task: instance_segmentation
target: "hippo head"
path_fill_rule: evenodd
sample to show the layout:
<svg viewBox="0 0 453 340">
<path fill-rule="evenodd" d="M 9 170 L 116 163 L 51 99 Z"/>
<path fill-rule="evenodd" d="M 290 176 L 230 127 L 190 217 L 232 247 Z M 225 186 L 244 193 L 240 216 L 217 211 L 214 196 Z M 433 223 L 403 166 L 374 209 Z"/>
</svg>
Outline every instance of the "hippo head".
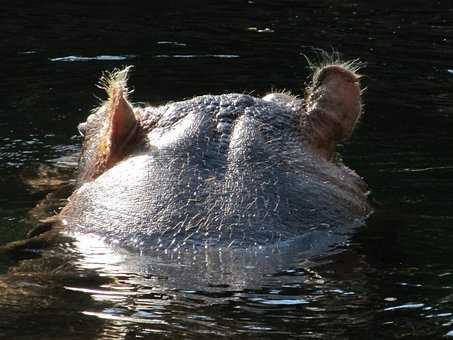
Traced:
<svg viewBox="0 0 453 340">
<path fill-rule="evenodd" d="M 143 249 L 207 245 L 226 246 L 243 246 L 266 244 L 292 239 L 313 230 L 343 231 L 365 218 L 369 210 L 366 200 L 366 186 L 359 176 L 342 164 L 336 157 L 335 145 L 350 136 L 361 113 L 361 89 L 355 63 L 331 63 L 316 68 L 304 99 L 285 93 L 272 93 L 260 98 L 242 94 L 208 95 L 156 107 L 142 107 L 133 105 L 128 98 L 127 78 L 130 67 L 105 75 L 101 82 L 109 98 L 78 127 L 84 137 L 79 166 L 78 186 L 60 216 L 69 229 L 81 233 L 93 233 L 126 247 Z"/>
</svg>

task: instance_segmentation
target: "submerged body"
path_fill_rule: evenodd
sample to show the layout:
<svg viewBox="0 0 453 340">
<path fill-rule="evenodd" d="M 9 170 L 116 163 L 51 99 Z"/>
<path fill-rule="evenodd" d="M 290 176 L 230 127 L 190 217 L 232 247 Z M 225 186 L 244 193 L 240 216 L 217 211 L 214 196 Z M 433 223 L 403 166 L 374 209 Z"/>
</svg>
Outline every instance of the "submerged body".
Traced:
<svg viewBox="0 0 453 340">
<path fill-rule="evenodd" d="M 363 221 L 369 210 L 366 200 L 366 186 L 359 176 L 335 159 L 335 144 L 350 135 L 361 110 L 359 79 L 353 70 L 342 65 L 329 65 L 316 70 L 306 102 L 287 94 L 275 93 L 261 99 L 241 94 L 209 95 L 157 107 L 132 107 L 127 98 L 127 69 L 114 74 L 105 83 L 110 99 L 80 126 L 85 138 L 81 156 L 78 186 L 58 218 L 69 232 L 98 234 L 109 242 L 125 247 L 145 251 L 150 249 L 206 246 L 225 247 L 247 247 L 255 245 L 266 245 L 293 239 L 310 232 L 322 230 L 340 232 Z"/>
</svg>

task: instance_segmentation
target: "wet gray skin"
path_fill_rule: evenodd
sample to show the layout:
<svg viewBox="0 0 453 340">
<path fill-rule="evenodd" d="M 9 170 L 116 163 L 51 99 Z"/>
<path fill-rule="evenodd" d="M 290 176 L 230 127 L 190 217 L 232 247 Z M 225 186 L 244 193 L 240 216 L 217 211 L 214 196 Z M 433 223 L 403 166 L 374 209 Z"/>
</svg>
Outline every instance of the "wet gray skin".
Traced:
<svg viewBox="0 0 453 340">
<path fill-rule="evenodd" d="M 366 200 L 366 186 L 360 177 L 336 159 L 335 144 L 350 136 L 361 111 L 359 76 L 355 73 L 354 64 L 328 64 L 315 70 L 305 101 L 284 93 L 275 93 L 259 98 L 242 94 L 208 95 L 156 107 L 135 107 L 129 102 L 126 84 L 129 68 L 107 75 L 102 81 L 110 98 L 79 127 L 85 138 L 81 157 L 77 190 L 69 197 L 68 203 L 57 218 L 69 234 L 96 234 L 106 241 L 125 248 L 143 251 L 174 248 L 221 247 L 247 247 L 283 243 L 311 233 L 342 233 L 363 222 L 370 210 Z"/>
</svg>

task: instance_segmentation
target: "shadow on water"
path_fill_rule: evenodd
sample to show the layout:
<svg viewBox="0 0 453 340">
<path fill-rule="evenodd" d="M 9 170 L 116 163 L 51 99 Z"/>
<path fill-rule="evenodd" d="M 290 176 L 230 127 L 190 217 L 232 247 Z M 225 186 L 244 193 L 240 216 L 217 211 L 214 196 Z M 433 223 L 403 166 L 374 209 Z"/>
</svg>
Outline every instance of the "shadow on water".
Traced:
<svg viewBox="0 0 453 340">
<path fill-rule="evenodd" d="M 287 88 L 299 94 L 308 72 L 303 54 L 314 57 L 317 48 L 341 50 L 347 58 L 366 60 L 364 101 L 366 113 L 352 139 L 339 149 L 348 165 L 364 177 L 372 190 L 371 199 L 377 212 L 350 237 L 342 237 L 335 248 L 319 247 L 318 253 L 306 253 L 299 249 L 259 250 L 241 254 L 222 253 L 159 254 L 153 258 L 127 256 L 90 238 L 90 245 L 69 243 L 21 261 L 0 258 L 0 339 L 60 339 L 205 338 L 209 337 L 383 339 L 453 336 L 453 264 L 451 258 L 453 139 L 452 87 L 453 83 L 452 6 L 449 1 L 409 1 L 369 3 L 323 1 L 234 1 L 222 3 L 190 1 L 142 6 L 102 0 L 83 3 L 50 1 L 33 4 L 19 0 L 2 10 L 1 16 L 0 155 L 0 244 L 19 238 L 32 225 L 26 213 L 51 191 L 47 182 L 38 190 L 30 190 L 19 174 L 35 169 L 37 164 L 61 167 L 61 158 L 77 153 L 79 142 L 74 129 L 97 102 L 92 93 L 101 96 L 93 86 L 102 70 L 134 63 L 134 101 L 158 103 L 187 98 L 206 93 L 249 92 L 262 96 L 272 88 Z"/>
</svg>

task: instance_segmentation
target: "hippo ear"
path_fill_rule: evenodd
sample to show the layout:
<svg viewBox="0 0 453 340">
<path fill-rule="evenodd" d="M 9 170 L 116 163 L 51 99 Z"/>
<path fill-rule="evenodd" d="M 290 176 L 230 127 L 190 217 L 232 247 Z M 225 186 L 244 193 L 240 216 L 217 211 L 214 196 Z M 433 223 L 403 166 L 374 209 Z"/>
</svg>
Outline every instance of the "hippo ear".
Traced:
<svg viewBox="0 0 453 340">
<path fill-rule="evenodd" d="M 361 90 L 359 82 L 360 76 L 355 72 L 359 69 L 355 63 L 346 64 L 331 64 L 318 68 L 314 73 L 311 87 L 307 89 L 307 102 L 306 106 L 307 112 L 308 122 L 312 130 L 312 144 L 322 155 L 329 159 L 333 157 L 336 143 L 346 139 L 350 137 L 354 127 L 361 114 L 362 109 L 361 100 Z"/>
<path fill-rule="evenodd" d="M 112 91 L 107 107 L 106 117 L 108 120 L 109 128 L 107 133 L 110 143 L 110 153 L 115 154 L 122 153 L 135 134 L 138 126 L 138 123 L 132 107 L 126 98 L 125 89 L 122 87 L 115 87 Z"/>
<path fill-rule="evenodd" d="M 98 86 L 106 91 L 108 98 L 105 104 L 104 125 L 108 128 L 103 132 L 104 144 L 109 145 L 109 154 L 115 154 L 124 149 L 137 129 L 138 123 L 131 105 L 127 99 L 129 92 L 127 84 L 129 73 L 132 66 L 127 66 L 125 68 L 111 72 L 105 72 L 101 78 Z"/>
<path fill-rule="evenodd" d="M 88 118 L 86 122 L 78 126 L 84 136 L 84 140 L 79 161 L 79 168 L 78 185 L 94 179 L 126 157 L 135 145 L 140 125 L 135 115 L 134 110 L 127 98 L 129 92 L 127 88 L 127 81 L 128 73 L 130 66 L 123 69 L 105 73 L 102 77 L 98 86 L 106 91 L 108 95 L 108 100 L 92 114 Z"/>
</svg>

